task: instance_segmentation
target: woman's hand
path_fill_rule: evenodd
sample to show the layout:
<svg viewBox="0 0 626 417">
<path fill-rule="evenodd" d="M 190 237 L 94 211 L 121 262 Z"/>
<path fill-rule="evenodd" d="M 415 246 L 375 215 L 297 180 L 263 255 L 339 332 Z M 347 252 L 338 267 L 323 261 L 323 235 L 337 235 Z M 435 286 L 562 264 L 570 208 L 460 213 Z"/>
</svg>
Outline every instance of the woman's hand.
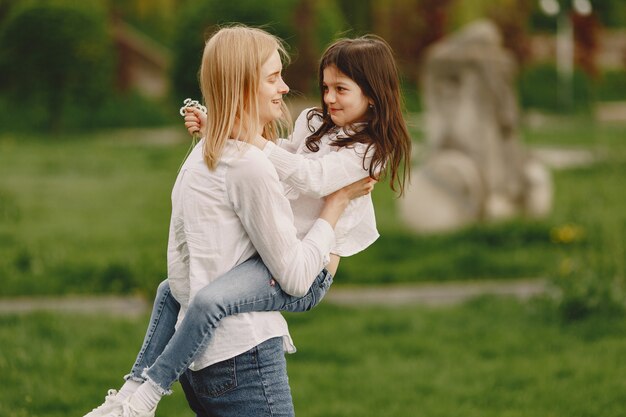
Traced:
<svg viewBox="0 0 626 417">
<path fill-rule="evenodd" d="M 346 199 L 348 203 L 351 200 L 368 194 L 372 192 L 377 181 L 370 177 L 366 177 L 342 188 L 327 196 L 326 199 L 327 201 L 329 198 Z"/>
<path fill-rule="evenodd" d="M 340 189 L 325 197 L 325 204 L 319 217 L 325 220 L 334 228 L 339 218 L 348 205 L 350 201 L 356 198 L 364 196 L 372 192 L 377 181 L 370 177 L 366 177 Z"/>
<path fill-rule="evenodd" d="M 185 122 L 185 126 L 189 132 L 192 136 L 196 134 L 202 134 L 206 126 L 207 119 L 207 115 L 197 108 L 193 107 L 185 107 L 185 114 L 184 118 Z"/>
</svg>

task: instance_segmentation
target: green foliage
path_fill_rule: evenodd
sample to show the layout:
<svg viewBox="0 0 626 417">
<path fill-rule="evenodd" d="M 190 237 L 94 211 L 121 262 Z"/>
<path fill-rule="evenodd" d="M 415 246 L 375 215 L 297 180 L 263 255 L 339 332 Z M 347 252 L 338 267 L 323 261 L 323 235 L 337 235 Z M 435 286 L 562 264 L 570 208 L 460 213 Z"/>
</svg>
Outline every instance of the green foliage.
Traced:
<svg viewBox="0 0 626 417">
<path fill-rule="evenodd" d="M 67 102 L 64 108 L 64 113 L 62 119 L 63 132 L 92 131 L 105 128 L 142 127 L 160 126 L 179 122 L 178 108 L 171 102 L 162 102 L 147 98 L 137 93 L 131 92 L 126 94 L 109 94 L 101 99 L 96 106 L 74 102 Z M 48 110 L 41 103 L 33 103 L 28 110 L 28 118 L 15 117 L 15 103 L 7 96 L 0 96 L 0 132 L 45 132 L 49 124 Z"/>
<path fill-rule="evenodd" d="M 560 113 L 575 112 L 586 112 L 590 111 L 593 98 L 592 93 L 592 85 L 587 75 L 578 69 L 575 70 L 570 84 L 558 75 L 555 64 L 547 63 L 528 67 L 520 74 L 518 85 L 520 101 L 523 108 L 532 108 Z"/>
<path fill-rule="evenodd" d="M 626 70 L 622 69 L 617 70 L 608 70 L 601 74 L 595 85 L 595 96 L 598 101 L 621 101 L 626 100 Z"/>
<path fill-rule="evenodd" d="M 264 2 L 253 0 L 246 0 L 225 2 L 217 0 L 203 0 L 201 1 L 191 1 L 181 10 L 174 41 L 174 54 L 172 75 L 173 89 L 182 101 L 185 97 L 200 97 L 197 75 L 200 64 L 205 41 L 219 26 L 231 23 L 241 23 L 252 26 L 259 26 L 289 43 L 295 64 L 299 52 L 307 48 L 309 41 L 313 48 L 313 59 L 317 60 L 324 49 L 343 28 L 343 20 L 334 0 L 312 1 L 275 0 Z M 311 14 L 306 16 L 307 22 L 313 22 L 312 29 L 303 34 L 304 38 L 298 36 L 302 29 L 296 25 L 299 20 L 296 15 L 299 7 L 310 7 Z M 294 77 L 314 79 L 316 75 L 314 63 L 305 73 L 294 74 Z M 289 67 L 285 71 L 289 76 Z M 303 84 L 311 85 L 310 81 Z"/>
<path fill-rule="evenodd" d="M 626 4 L 621 0 L 592 0 L 591 3 L 594 13 L 599 19 L 603 26 L 614 28 L 622 28 L 626 19 Z M 557 23 L 555 17 L 546 15 L 539 6 L 539 2 L 535 2 L 530 19 L 531 27 L 535 30 L 550 32 L 555 31 Z M 560 1 L 562 8 L 571 8 L 572 1 Z"/>
<path fill-rule="evenodd" d="M 440 416 L 496 417 L 548 416 L 557 417 L 586 416 L 619 417 L 623 415 L 624 374 L 626 370 L 623 353 L 626 348 L 626 320 L 622 317 L 597 317 L 565 325 L 554 318 L 551 308 L 540 303 L 521 304 L 511 300 L 480 299 L 461 306 L 433 309 L 412 306 L 341 308 L 324 303 L 307 314 L 286 314 L 298 352 L 287 356 L 289 377 L 297 415 L 302 417 L 351 416 L 357 417 Z M 136 355 L 146 329 L 147 317 L 136 319 L 90 315 L 35 314 L 16 316 L 0 316 L 0 369 L 4 382 L 0 395 L 0 415 L 61 417 L 82 415 L 103 401 L 107 389 L 120 386 Z M 164 398 L 159 405 L 158 416 L 193 416 L 177 383 L 173 395 Z"/>
<path fill-rule="evenodd" d="M 15 102 L 45 109 L 48 128 L 57 131 L 61 126 L 65 107 L 68 102 L 79 103 L 93 107 L 111 89 L 113 60 L 110 36 L 106 26 L 106 11 L 100 2 L 56 1 L 33 1 L 21 3 L 13 8 L 0 30 L 0 91 L 5 91 Z"/>
</svg>

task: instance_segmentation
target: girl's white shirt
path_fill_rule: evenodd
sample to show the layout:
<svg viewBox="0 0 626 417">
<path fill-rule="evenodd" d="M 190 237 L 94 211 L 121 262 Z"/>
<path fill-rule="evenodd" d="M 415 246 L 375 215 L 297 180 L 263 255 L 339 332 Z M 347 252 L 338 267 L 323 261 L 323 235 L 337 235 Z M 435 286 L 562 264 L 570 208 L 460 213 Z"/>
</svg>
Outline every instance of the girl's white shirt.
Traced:
<svg viewBox="0 0 626 417">
<path fill-rule="evenodd" d="M 299 238 L 303 238 L 316 221 L 323 206 L 323 197 L 334 191 L 369 175 L 369 168 L 363 168 L 370 166 L 373 149 L 364 157 L 367 151 L 367 145 L 358 143 L 348 147 L 339 147 L 330 145 L 337 137 L 346 136 L 345 130 L 341 129 L 336 132 L 322 137 L 317 152 L 308 151 L 305 139 L 321 126 L 321 118 L 314 116 L 310 122 L 306 118 L 311 109 L 304 109 L 296 120 L 291 139 L 282 139 L 277 146 L 269 141 L 264 150 L 275 167 L 280 179 L 285 185 L 285 193 L 290 201 Z M 336 242 L 331 252 L 342 257 L 350 256 L 365 249 L 379 237 L 371 195 L 352 200 L 335 227 Z"/>
<path fill-rule="evenodd" d="M 294 154 L 269 142 L 264 151 L 233 140 L 227 141 L 223 156 L 214 172 L 208 169 L 202 155 L 203 139 L 193 150 L 181 168 L 172 191 L 172 211 L 168 247 L 168 277 L 172 293 L 181 305 L 178 322 L 183 319 L 190 301 L 198 291 L 215 279 L 258 252 L 272 274 L 287 293 L 304 296 L 317 275 L 329 261 L 329 251 L 345 257 L 362 250 L 377 238 L 373 206 L 369 195 L 352 201 L 333 230 L 327 222 L 318 218 L 323 204 L 322 197 L 369 174 L 363 166 L 364 145 L 342 148 L 327 146 L 335 136 L 323 137 L 319 152 L 307 152 L 304 140 L 312 132 L 307 128 L 306 109 L 296 121 L 291 141 L 283 141 L 282 146 L 300 153 Z M 290 353 L 296 351 L 285 321 L 279 312 L 256 312 L 240 314 L 223 319 L 206 349 L 190 368 L 196 370 L 236 356 L 273 337 L 282 337 L 285 351 Z M 278 177 L 286 184 L 284 189 Z"/>
</svg>

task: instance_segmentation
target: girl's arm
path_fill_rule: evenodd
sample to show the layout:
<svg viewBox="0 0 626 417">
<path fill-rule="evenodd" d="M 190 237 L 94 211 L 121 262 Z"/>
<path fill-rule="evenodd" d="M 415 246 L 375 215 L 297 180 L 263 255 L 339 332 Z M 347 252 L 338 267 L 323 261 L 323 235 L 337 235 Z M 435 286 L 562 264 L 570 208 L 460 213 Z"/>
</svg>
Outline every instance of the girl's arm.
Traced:
<svg viewBox="0 0 626 417">
<path fill-rule="evenodd" d="M 240 163 L 230 169 L 227 178 L 227 190 L 229 198 L 253 245 L 272 274 L 286 293 L 296 296 L 302 296 L 306 294 L 315 278 L 323 268 L 334 241 L 334 226 L 351 199 L 370 193 L 373 183 L 369 181 L 361 181 L 354 185 L 338 191 L 328 197 L 318 219 L 307 234 L 301 241 L 297 239 L 291 209 L 271 163 L 260 155 L 255 158 L 242 157 Z M 247 154 L 253 154 L 259 152 L 250 150 Z"/>
</svg>

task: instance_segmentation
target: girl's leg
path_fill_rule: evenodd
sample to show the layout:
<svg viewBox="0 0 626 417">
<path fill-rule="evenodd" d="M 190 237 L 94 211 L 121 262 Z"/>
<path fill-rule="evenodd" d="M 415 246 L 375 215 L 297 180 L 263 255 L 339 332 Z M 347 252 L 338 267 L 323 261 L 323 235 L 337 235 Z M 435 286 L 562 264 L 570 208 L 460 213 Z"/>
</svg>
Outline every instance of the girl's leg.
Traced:
<svg viewBox="0 0 626 417">
<path fill-rule="evenodd" d="M 254 311 L 307 311 L 320 302 L 332 283 L 332 276 L 324 270 L 318 276 L 306 295 L 302 297 L 294 297 L 283 292 L 259 257 L 254 257 L 239 265 L 200 290 L 194 297 L 186 313 L 185 317 L 161 354 L 150 368 L 143 373 L 144 377 L 151 381 L 162 394 L 167 394 L 173 384 L 195 359 L 196 355 L 206 347 L 221 319 L 230 315 Z"/>
<path fill-rule="evenodd" d="M 148 328 L 146 332 L 142 346 L 134 363 L 129 374 L 125 376 L 125 380 L 131 380 L 144 383 L 145 379 L 142 375 L 142 372 L 153 364 L 162 352 L 170 340 L 175 331 L 175 326 L 180 308 L 180 304 L 176 301 L 171 292 L 167 279 L 160 283 L 155 298 Z"/>
<path fill-rule="evenodd" d="M 88 413 L 85 417 L 102 417 L 114 415 L 122 408 L 122 401 L 134 392 L 145 379 L 141 375 L 144 369 L 148 368 L 162 352 L 174 332 L 180 306 L 171 293 L 168 281 L 164 280 L 158 287 L 147 331 L 141 348 L 130 373 L 125 376 L 126 381 L 119 392 L 110 390 L 103 404 Z"/>
</svg>

